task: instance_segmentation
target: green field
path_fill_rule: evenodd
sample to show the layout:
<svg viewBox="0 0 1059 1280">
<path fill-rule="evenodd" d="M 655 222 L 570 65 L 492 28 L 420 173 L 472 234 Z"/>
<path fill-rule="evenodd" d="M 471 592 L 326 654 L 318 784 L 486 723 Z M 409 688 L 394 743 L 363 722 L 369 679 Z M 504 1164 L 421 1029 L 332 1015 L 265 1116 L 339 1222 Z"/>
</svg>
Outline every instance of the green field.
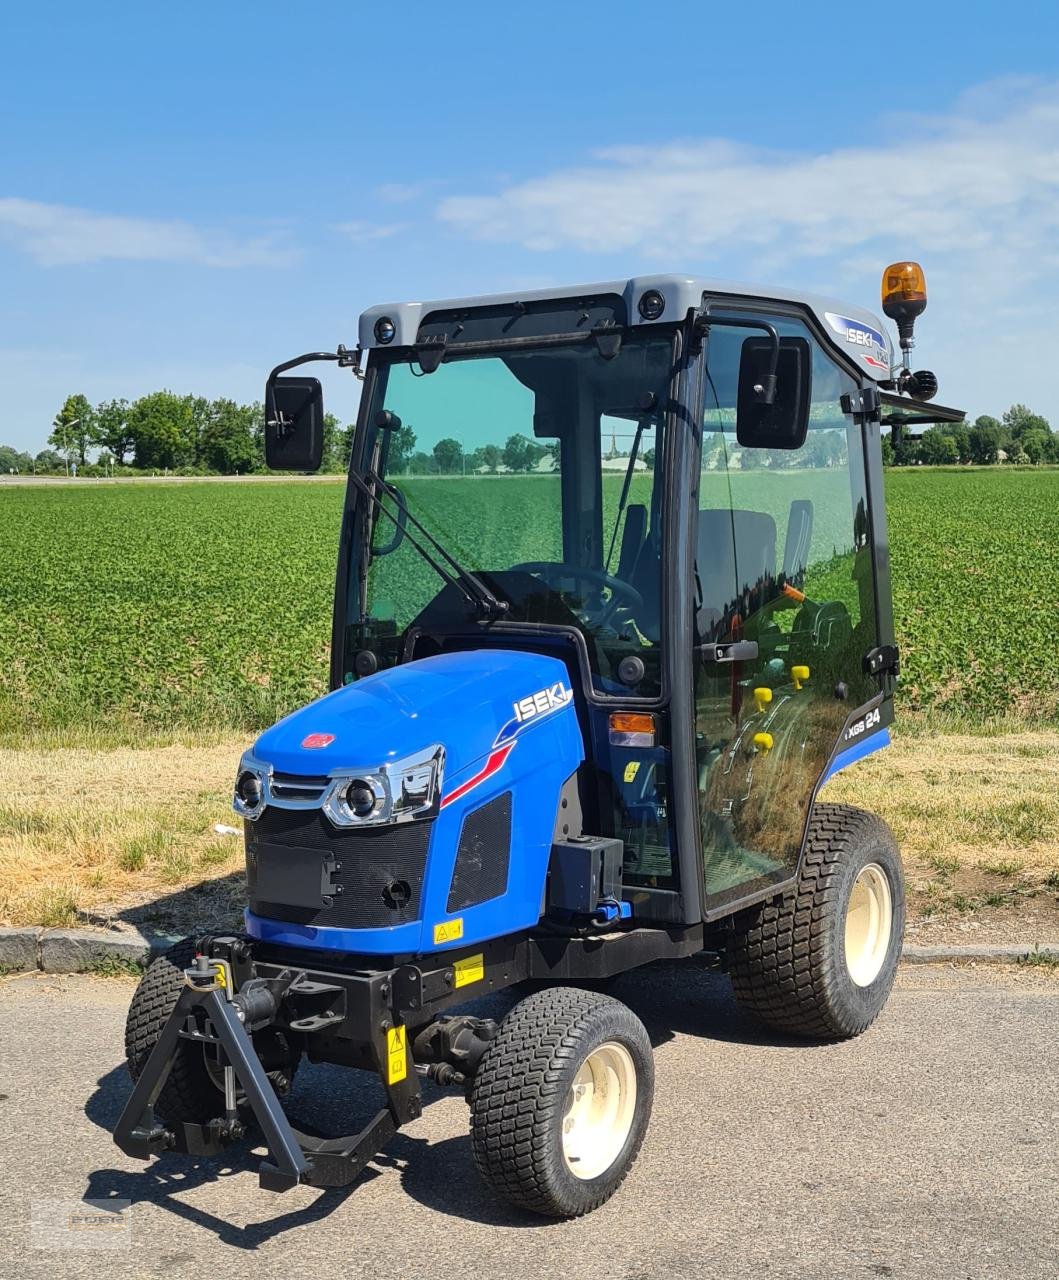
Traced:
<svg viewBox="0 0 1059 1280">
<path fill-rule="evenodd" d="M 175 727 L 250 729 L 326 690 L 331 602 L 342 492 L 340 483 L 286 481 L 274 483 L 204 483 L 0 488 L 0 732 L 9 737 L 36 730 L 107 726 L 168 732 Z M 982 717 L 1002 713 L 1043 721 L 1059 715 L 1059 471 L 891 471 L 887 485 L 898 637 L 904 658 L 904 705 Z M 554 521 L 555 481 L 547 477 L 487 477 L 467 482 L 424 480 L 406 482 L 414 509 L 430 509 L 432 523 L 458 553 L 476 561 L 483 539 L 498 539 L 512 558 L 541 558 L 545 543 L 533 524 Z M 391 577 L 414 573 L 425 590 L 430 573 L 404 547 L 391 558 Z"/>
</svg>

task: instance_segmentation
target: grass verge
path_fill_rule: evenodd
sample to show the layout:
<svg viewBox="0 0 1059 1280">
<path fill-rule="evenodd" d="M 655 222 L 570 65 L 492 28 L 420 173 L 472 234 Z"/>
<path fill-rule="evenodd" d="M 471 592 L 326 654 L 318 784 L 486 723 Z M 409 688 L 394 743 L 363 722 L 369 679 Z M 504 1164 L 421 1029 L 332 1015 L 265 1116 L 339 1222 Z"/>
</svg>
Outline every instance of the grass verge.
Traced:
<svg viewBox="0 0 1059 1280">
<path fill-rule="evenodd" d="M 239 826 L 229 808 L 230 780 L 246 739 L 215 734 L 132 745 L 112 738 L 34 742 L 32 746 L 0 748 L 0 924 L 62 926 L 127 922 L 172 931 L 238 923 L 243 898 L 241 838 L 216 833 L 215 826 Z M 1009 920 L 1016 941 L 1059 940 L 1059 731 L 942 735 L 920 720 L 889 748 L 831 780 L 821 797 L 878 811 L 894 829 L 904 853 L 912 921 Z M 1028 918 L 1033 926 L 1019 935 L 1017 922 Z"/>
</svg>

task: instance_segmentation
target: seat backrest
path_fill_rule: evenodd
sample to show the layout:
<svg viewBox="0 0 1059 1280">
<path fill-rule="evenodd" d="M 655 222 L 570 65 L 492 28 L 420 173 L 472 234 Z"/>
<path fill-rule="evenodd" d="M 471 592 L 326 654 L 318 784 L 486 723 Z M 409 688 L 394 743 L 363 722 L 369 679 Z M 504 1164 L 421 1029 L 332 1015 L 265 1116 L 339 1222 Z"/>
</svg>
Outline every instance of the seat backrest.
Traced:
<svg viewBox="0 0 1059 1280">
<path fill-rule="evenodd" d="M 696 573 L 701 592 L 700 612 L 710 621 L 723 614 L 740 592 L 766 576 L 774 576 L 776 568 L 776 527 L 774 519 L 766 513 L 737 509 L 707 509 L 699 511 L 696 553 Z"/>
<path fill-rule="evenodd" d="M 647 507 L 642 504 L 630 504 L 626 509 L 618 564 L 615 572 L 616 576 L 626 582 L 631 582 L 640 550 L 643 544 L 647 526 Z"/>
</svg>

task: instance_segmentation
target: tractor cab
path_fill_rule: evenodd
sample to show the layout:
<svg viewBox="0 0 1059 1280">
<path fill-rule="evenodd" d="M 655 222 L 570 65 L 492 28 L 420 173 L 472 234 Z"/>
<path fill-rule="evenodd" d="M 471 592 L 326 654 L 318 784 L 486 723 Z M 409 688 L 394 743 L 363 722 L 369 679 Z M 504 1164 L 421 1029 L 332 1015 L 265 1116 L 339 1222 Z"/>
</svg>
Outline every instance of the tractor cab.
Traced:
<svg viewBox="0 0 1059 1280">
<path fill-rule="evenodd" d="M 585 745 L 576 790 L 585 831 L 622 841 L 622 898 L 637 920 L 691 924 L 768 894 L 795 874 L 812 797 L 830 766 L 886 743 L 896 671 L 880 455 L 881 387 L 893 387 L 891 345 L 876 317 L 838 302 L 665 275 L 579 289 L 371 308 L 359 323 L 364 385 L 343 526 L 334 622 L 332 684 L 336 689 L 446 653 L 473 656 L 479 678 L 488 682 L 499 650 L 547 655 L 559 663 Z M 294 403 L 312 407 L 311 380 L 292 379 Z M 277 463 L 300 437 L 271 437 Z M 511 687 L 510 707 L 539 690 Z"/>
</svg>

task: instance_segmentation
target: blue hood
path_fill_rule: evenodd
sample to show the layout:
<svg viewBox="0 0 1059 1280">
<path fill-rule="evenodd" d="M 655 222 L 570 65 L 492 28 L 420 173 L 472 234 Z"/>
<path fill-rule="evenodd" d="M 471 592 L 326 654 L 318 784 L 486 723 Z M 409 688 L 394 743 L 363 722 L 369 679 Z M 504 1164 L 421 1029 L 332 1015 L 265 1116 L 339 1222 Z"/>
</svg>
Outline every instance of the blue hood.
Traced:
<svg viewBox="0 0 1059 1280">
<path fill-rule="evenodd" d="M 515 703 L 560 684 L 569 689 L 569 676 L 564 663 L 541 654 L 489 649 L 430 657 L 382 671 L 333 692 L 287 717 L 260 735 L 252 754 L 278 771 L 300 775 L 326 775 L 334 769 L 356 767 L 369 769 L 440 743 L 446 748 L 446 775 L 451 778 L 487 754 L 501 736 L 517 725 Z M 334 735 L 323 747 L 307 748 L 301 744 L 312 735 Z"/>
</svg>

